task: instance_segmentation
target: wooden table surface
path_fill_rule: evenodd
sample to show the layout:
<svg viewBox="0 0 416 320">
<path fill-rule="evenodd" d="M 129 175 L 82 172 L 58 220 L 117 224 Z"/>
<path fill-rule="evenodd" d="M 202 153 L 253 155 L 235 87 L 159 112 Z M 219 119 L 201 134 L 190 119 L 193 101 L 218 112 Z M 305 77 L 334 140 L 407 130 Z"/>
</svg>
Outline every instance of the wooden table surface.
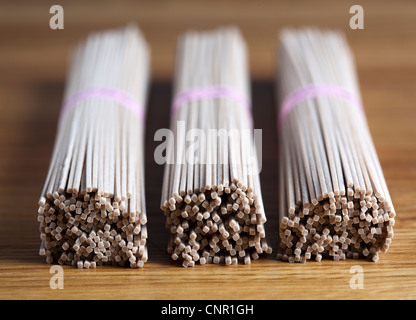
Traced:
<svg viewBox="0 0 416 320">
<path fill-rule="evenodd" d="M 322 299 L 363 299 L 416 298 L 416 4 L 412 1 L 367 0 L 363 1 L 186 1 L 26 1 L 2 1 L 0 5 L 0 279 L 0 299 L 98 299 Z M 68 51 L 91 31 L 123 25 L 129 21 L 137 21 L 151 44 L 153 79 L 150 93 L 146 143 L 146 196 L 149 220 L 149 262 L 141 269 L 102 267 L 86 270 L 64 267 L 64 290 L 52 290 L 49 285 L 51 267 L 38 255 L 39 239 L 36 204 L 42 188 L 50 160 L 65 80 Z M 356 59 L 363 99 L 370 127 L 397 213 L 395 236 L 389 252 L 376 263 L 352 260 L 340 262 L 329 261 L 289 264 L 275 260 L 277 245 L 277 161 L 274 95 L 275 55 L 278 31 L 287 26 L 305 26 L 310 25 L 345 30 Z M 157 129 L 168 126 L 168 117 L 171 94 L 175 42 L 178 35 L 190 28 L 204 29 L 233 23 L 240 27 L 249 46 L 251 72 L 253 77 L 253 98 L 255 127 L 263 129 L 263 154 L 262 187 L 268 220 L 266 231 L 275 253 L 249 265 L 227 266 L 204 265 L 185 269 L 172 262 L 166 250 L 168 236 L 163 215 L 158 208 L 161 190 L 163 168 L 154 163 L 153 152 L 156 146 L 152 136 Z M 365 30 L 349 29 L 349 8 L 354 4 L 362 4 L 365 12 Z M 63 2 L 65 30 L 50 30 L 49 25 L 49 7 Z M 364 271 L 364 289 L 352 290 L 350 267 L 361 265 Z"/>
</svg>

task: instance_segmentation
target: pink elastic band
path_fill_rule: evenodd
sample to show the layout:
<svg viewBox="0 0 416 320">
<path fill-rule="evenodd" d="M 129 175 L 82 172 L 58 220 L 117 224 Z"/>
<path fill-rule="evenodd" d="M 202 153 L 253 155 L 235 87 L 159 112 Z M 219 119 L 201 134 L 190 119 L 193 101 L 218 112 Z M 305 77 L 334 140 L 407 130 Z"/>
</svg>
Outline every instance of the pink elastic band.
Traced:
<svg viewBox="0 0 416 320">
<path fill-rule="evenodd" d="M 91 88 L 86 90 L 85 90 L 78 93 L 69 98 L 64 104 L 62 108 L 60 118 L 62 119 L 66 113 L 74 107 L 78 102 L 91 98 L 103 98 L 111 100 L 122 105 L 128 109 L 138 118 L 144 123 L 145 117 L 143 107 L 139 103 L 133 96 L 126 92 L 118 89 L 104 88 Z"/>
<path fill-rule="evenodd" d="M 278 116 L 278 120 L 279 128 L 281 128 L 285 121 L 287 117 L 296 105 L 305 100 L 325 95 L 329 95 L 339 97 L 349 102 L 358 109 L 364 114 L 364 111 L 361 100 L 355 95 L 351 92 L 342 87 L 337 86 L 333 85 L 308 85 L 297 90 L 288 95 L 284 101 L 283 101 L 281 109 Z"/>
<path fill-rule="evenodd" d="M 196 100 L 201 100 L 213 98 L 228 98 L 234 100 L 240 104 L 246 111 L 249 116 L 250 121 L 252 121 L 251 108 L 250 104 L 247 99 L 240 91 L 233 88 L 222 86 L 209 86 L 211 87 L 200 88 L 196 88 L 188 90 L 178 94 L 174 99 L 172 106 L 172 113 L 175 113 L 184 103 Z"/>
</svg>

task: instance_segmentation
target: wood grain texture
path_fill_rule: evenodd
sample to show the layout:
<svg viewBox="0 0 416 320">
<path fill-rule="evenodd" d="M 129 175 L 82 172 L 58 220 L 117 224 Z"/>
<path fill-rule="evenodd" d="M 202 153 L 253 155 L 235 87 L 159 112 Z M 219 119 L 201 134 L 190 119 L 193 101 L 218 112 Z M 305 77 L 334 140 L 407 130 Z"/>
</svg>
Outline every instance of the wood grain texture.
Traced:
<svg viewBox="0 0 416 320">
<path fill-rule="evenodd" d="M 52 31 L 49 27 L 49 7 L 58 1 L 2 1 L 0 7 L 0 299 L 98 299 L 311 299 L 367 299 L 416 298 L 416 107 L 416 6 L 413 1 L 366 0 L 362 4 L 365 11 L 365 30 L 355 31 L 349 29 L 349 8 L 355 1 L 147 1 L 73 1 L 63 4 L 65 12 L 65 29 Z M 278 31 L 285 26 L 313 25 L 344 30 L 356 57 L 361 89 L 369 124 L 398 216 L 391 250 L 376 263 L 351 260 L 343 262 L 323 261 L 319 263 L 291 264 L 275 261 L 275 253 L 247 266 L 220 266 L 206 265 L 185 269 L 172 262 L 166 251 L 168 236 L 163 215 L 158 208 L 164 169 L 153 161 L 153 152 L 157 144 L 152 140 L 156 129 L 168 127 L 175 43 L 178 35 L 189 28 L 209 28 L 225 24 L 235 24 L 240 27 L 249 45 L 255 126 L 263 130 L 262 188 L 268 221 L 265 230 L 276 252 L 277 244 L 277 147 L 274 98 L 275 56 Z M 149 222 L 149 261 L 143 269 L 133 270 L 123 268 L 101 267 L 94 270 L 81 270 L 64 267 L 64 290 L 51 290 L 49 286 L 50 268 L 38 254 L 39 240 L 36 205 L 49 165 L 64 86 L 69 49 L 93 30 L 123 25 L 129 21 L 138 21 L 152 48 L 153 81 L 151 86 L 146 134 L 146 194 Z M 364 290 L 350 289 L 350 267 L 360 264 L 364 269 Z"/>
</svg>

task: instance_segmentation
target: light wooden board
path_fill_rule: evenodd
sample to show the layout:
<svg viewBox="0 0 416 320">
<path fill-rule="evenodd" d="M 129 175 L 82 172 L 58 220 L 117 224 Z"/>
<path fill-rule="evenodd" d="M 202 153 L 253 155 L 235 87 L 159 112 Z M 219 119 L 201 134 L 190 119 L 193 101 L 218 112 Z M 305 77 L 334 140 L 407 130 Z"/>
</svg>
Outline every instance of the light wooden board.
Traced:
<svg viewBox="0 0 416 320">
<path fill-rule="evenodd" d="M 413 1 L 366 0 L 363 4 L 365 12 L 365 30 L 349 30 L 349 11 L 352 1 L 120 1 L 114 2 L 90 1 L 73 1 L 63 4 L 65 12 L 65 29 L 52 31 L 49 27 L 49 8 L 55 1 L 28 1 L 2 1 L 0 7 L 0 299 L 71 299 L 75 298 L 134 299 L 324 299 L 354 298 L 361 299 L 416 298 L 416 78 L 416 6 Z M 396 234 L 389 252 L 376 263 L 356 261 L 291 264 L 275 261 L 275 253 L 247 266 L 201 266 L 185 269 L 170 261 L 166 248 L 168 236 L 163 215 L 158 208 L 162 181 L 163 168 L 154 163 L 153 152 L 158 143 L 152 141 L 155 130 L 168 126 L 175 44 L 178 34 L 190 28 L 209 28 L 226 24 L 238 24 L 249 45 L 251 71 L 253 76 L 253 98 L 255 126 L 264 130 L 262 185 L 268 222 L 265 230 L 276 252 L 277 245 L 277 149 L 275 133 L 274 79 L 276 72 L 275 54 L 278 30 L 286 26 L 314 25 L 344 30 L 356 57 L 363 99 L 370 127 L 397 213 Z M 135 270 L 121 268 L 103 267 L 91 271 L 64 267 L 64 290 L 51 290 L 49 267 L 38 255 L 39 237 L 36 219 L 37 202 L 50 160 L 65 80 L 68 50 L 91 31 L 121 25 L 129 21 L 137 21 L 142 28 L 152 48 L 153 81 L 150 95 L 146 147 L 146 195 L 149 215 L 149 261 L 143 269 Z M 350 288 L 351 266 L 362 265 L 364 272 L 364 290 L 354 290 Z"/>
</svg>

